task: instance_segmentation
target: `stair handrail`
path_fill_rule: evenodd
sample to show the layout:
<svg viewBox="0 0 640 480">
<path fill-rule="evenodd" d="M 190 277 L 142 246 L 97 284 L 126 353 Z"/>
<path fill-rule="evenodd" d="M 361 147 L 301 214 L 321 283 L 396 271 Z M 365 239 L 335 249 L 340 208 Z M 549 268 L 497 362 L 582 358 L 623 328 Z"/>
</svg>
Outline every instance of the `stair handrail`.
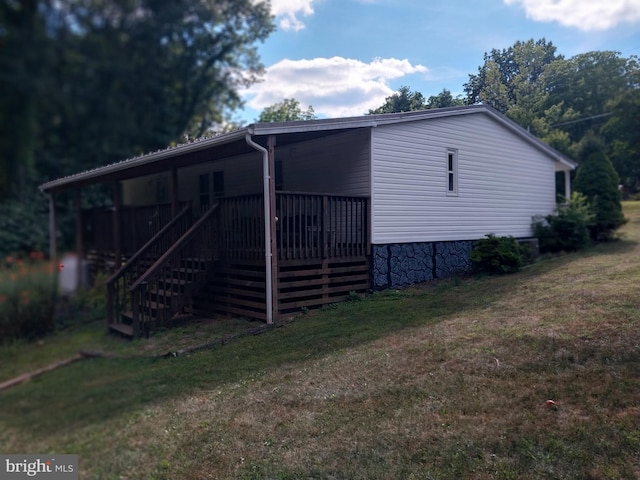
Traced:
<svg viewBox="0 0 640 480">
<path fill-rule="evenodd" d="M 107 279 L 106 283 L 109 284 L 114 282 L 123 276 L 130 267 L 156 243 L 186 215 L 190 211 L 191 206 L 187 205 L 169 222 L 157 233 L 149 240 L 135 253 L 128 259 L 126 263 Z"/>
<path fill-rule="evenodd" d="M 175 252 L 181 248 L 197 233 L 200 228 L 216 211 L 220 203 L 215 203 L 191 226 L 179 240 L 175 243 L 151 266 L 129 287 L 129 291 L 132 292 L 136 290 L 141 284 L 144 284 L 169 261 Z"/>
<path fill-rule="evenodd" d="M 120 292 L 122 287 L 127 288 L 126 279 L 123 286 L 117 286 L 123 278 L 132 268 L 138 260 L 160 241 L 190 212 L 191 207 L 188 203 L 181 211 L 147 242 L 113 274 L 106 280 L 107 294 L 107 320 L 108 324 L 116 322 L 116 315 L 119 315 L 122 307 L 120 303 Z"/>
</svg>

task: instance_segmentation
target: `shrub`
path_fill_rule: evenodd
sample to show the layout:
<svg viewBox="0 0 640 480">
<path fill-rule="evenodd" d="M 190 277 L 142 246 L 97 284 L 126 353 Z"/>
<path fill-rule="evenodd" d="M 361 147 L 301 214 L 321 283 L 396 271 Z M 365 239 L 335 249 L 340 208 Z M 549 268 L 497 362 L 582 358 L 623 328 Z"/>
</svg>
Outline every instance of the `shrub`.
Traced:
<svg viewBox="0 0 640 480">
<path fill-rule="evenodd" d="M 488 234 L 485 238 L 479 240 L 475 243 L 471 253 L 471 260 L 475 270 L 480 272 L 497 273 L 508 273 L 517 272 L 522 266 L 529 251 L 528 247 L 519 244 L 515 238 L 511 236 L 496 236 L 492 234 Z"/>
<path fill-rule="evenodd" d="M 42 261 L 44 254 L 33 254 L 31 260 L 16 259 L 12 257 L 5 257 L 4 265 L 0 266 L 0 344 L 19 338 L 33 339 L 52 330 L 54 326 L 54 317 L 57 286 L 56 277 L 53 273 L 51 263 Z"/>
<path fill-rule="evenodd" d="M 89 323 L 96 320 L 106 318 L 107 313 L 106 282 L 108 277 L 105 273 L 100 273 L 93 279 L 92 286 L 85 288 L 80 288 L 72 295 L 59 298 L 56 310 L 55 329 L 62 329 L 74 325 Z"/>
<path fill-rule="evenodd" d="M 619 177 L 609 158 L 602 153 L 602 147 L 596 140 L 587 138 L 583 142 L 580 165 L 576 173 L 574 184 L 574 189 L 587 197 L 594 210 L 595 220 L 590 229 L 591 237 L 595 240 L 607 240 L 611 238 L 614 231 L 626 222 L 622 210 L 621 202 L 622 194 L 619 188 Z"/>
<path fill-rule="evenodd" d="M 571 198 L 567 204 L 559 206 L 553 215 L 534 217 L 532 227 L 534 234 L 538 239 L 541 252 L 575 251 L 585 247 L 590 243 L 590 229 L 594 223 L 595 216 L 592 207 L 585 196 L 577 192 L 573 192 Z"/>
</svg>

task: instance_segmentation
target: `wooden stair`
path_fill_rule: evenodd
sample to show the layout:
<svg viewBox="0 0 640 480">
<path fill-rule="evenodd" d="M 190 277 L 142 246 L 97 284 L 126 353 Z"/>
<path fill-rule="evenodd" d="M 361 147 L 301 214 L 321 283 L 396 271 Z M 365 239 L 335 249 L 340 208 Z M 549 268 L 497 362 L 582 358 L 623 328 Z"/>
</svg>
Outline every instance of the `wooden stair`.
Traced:
<svg viewBox="0 0 640 480">
<path fill-rule="evenodd" d="M 155 286 L 146 292 L 140 309 L 146 309 L 149 319 L 141 324 L 139 334 L 147 336 L 155 329 L 169 325 L 174 317 L 192 313 L 193 297 L 205 282 L 209 271 L 209 261 L 197 258 L 187 258 L 181 260 L 181 266 L 171 269 L 171 274 L 165 278 L 157 280 Z M 132 310 L 121 312 L 118 322 L 108 324 L 110 331 L 132 339 L 136 334 L 134 324 L 134 314 Z"/>
</svg>

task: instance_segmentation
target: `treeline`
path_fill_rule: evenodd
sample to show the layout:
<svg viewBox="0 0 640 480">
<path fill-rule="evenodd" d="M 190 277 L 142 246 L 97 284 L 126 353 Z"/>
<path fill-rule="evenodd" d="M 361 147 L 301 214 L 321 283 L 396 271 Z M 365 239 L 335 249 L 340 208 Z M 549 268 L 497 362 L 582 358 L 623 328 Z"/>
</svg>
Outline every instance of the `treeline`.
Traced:
<svg viewBox="0 0 640 480">
<path fill-rule="evenodd" d="M 121 160 L 182 141 L 184 135 L 199 136 L 216 125 L 240 105 L 239 87 L 253 83 L 263 70 L 255 45 L 266 38 L 274 27 L 268 3 L 249 0 L 218 0 L 214 2 L 196 2 L 189 0 L 3 0 L 0 8 L 0 251 L 16 253 L 47 248 L 46 201 L 36 188 L 45 181 Z M 60 219 L 63 240 L 70 237 L 70 220 L 63 214 Z M 92 197 L 98 202 L 102 196 L 97 191 Z"/>
</svg>

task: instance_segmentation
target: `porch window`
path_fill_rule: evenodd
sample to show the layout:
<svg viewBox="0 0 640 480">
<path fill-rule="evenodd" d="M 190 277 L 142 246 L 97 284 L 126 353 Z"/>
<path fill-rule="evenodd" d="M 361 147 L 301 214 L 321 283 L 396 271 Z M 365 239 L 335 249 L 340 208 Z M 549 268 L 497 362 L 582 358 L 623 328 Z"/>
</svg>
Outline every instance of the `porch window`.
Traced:
<svg viewBox="0 0 640 480">
<path fill-rule="evenodd" d="M 216 198 L 223 197 L 225 193 L 224 176 L 224 171 L 214 171 L 213 174 L 213 197 Z"/>
<path fill-rule="evenodd" d="M 458 195 L 458 154 L 456 149 L 447 149 L 447 195 Z"/>
<path fill-rule="evenodd" d="M 201 174 L 199 177 L 199 202 L 201 207 L 208 207 L 210 204 L 210 199 L 209 178 L 209 174 Z"/>
</svg>

